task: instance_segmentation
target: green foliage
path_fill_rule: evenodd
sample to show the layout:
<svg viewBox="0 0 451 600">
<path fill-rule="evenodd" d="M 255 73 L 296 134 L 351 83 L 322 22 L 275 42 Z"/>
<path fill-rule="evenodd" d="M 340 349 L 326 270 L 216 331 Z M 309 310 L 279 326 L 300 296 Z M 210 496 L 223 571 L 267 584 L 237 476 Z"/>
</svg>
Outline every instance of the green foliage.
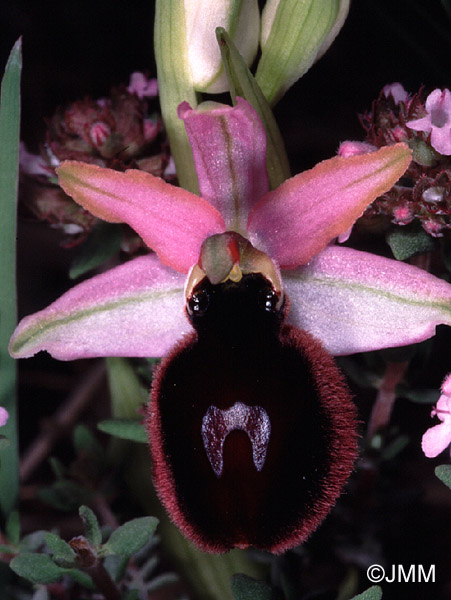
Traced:
<svg viewBox="0 0 451 600">
<path fill-rule="evenodd" d="M 79 509 L 79 514 L 83 522 L 86 536 L 89 542 L 95 547 L 100 545 L 102 541 L 102 536 L 98 522 L 97 518 L 92 510 L 88 507 L 83 505 Z"/>
<path fill-rule="evenodd" d="M 142 423 L 136 420 L 114 419 L 106 420 L 98 423 L 98 429 L 103 432 L 121 439 L 147 444 L 148 440 L 146 431 Z"/>
<path fill-rule="evenodd" d="M 18 471 L 19 464 L 16 413 L 16 362 L 8 355 L 8 343 L 17 321 L 16 306 L 16 258 L 15 254 L 16 236 L 16 214 L 18 183 L 18 166 L 20 131 L 20 82 L 22 63 L 21 38 L 14 45 L 8 60 L 1 86 L 0 111 L 0 264 L 0 392 L 1 405 L 9 412 L 9 420 L 2 429 L 2 433 L 9 440 L 9 444 L 2 443 L 0 449 L 0 509 L 6 517 L 16 504 L 19 486 Z"/>
<path fill-rule="evenodd" d="M 84 504 L 89 502 L 92 496 L 92 492 L 81 485 L 69 479 L 62 479 L 57 481 L 52 486 L 40 488 L 37 493 L 39 499 L 46 504 L 58 510 L 66 512 L 70 512 L 76 509 L 80 504 Z"/>
<path fill-rule="evenodd" d="M 74 260 L 69 271 L 69 278 L 75 279 L 98 267 L 109 260 L 119 251 L 122 237 L 122 229 L 121 225 L 101 222 L 95 226 L 84 244 L 83 244 L 79 253 Z"/>
<path fill-rule="evenodd" d="M 173 574 L 163 574 L 154 578 L 150 577 L 157 563 L 156 557 L 147 555 L 155 550 L 155 543 L 153 538 L 158 522 L 155 517 L 147 517 L 131 520 L 113 531 L 107 543 L 103 544 L 100 528 L 96 516 L 88 506 L 81 506 L 79 510 L 84 526 L 86 537 L 80 536 L 73 538 L 69 543 L 53 532 L 39 532 L 39 536 L 35 538 L 28 536 L 21 541 L 17 547 L 6 546 L 0 550 L 15 555 L 10 564 L 12 571 L 33 584 L 47 584 L 59 581 L 64 577 L 68 577 L 77 583 L 90 589 L 95 589 L 94 582 L 99 581 L 95 573 L 103 569 L 102 582 L 107 572 L 113 581 L 119 582 L 124 578 L 129 559 L 135 554 L 134 564 L 135 568 L 129 578 L 130 583 L 125 597 L 134 598 L 141 589 L 146 590 L 155 589 L 175 580 Z M 100 583 L 97 591 L 102 591 Z"/>
<path fill-rule="evenodd" d="M 372 587 L 368 589 L 364 592 L 358 595 L 353 597 L 351 600 L 381 600 L 382 596 L 382 589 L 378 586 L 372 586 Z"/>
<path fill-rule="evenodd" d="M 245 98 L 254 108 L 258 114 L 265 128 L 267 139 L 267 169 L 271 189 L 274 189 L 291 176 L 289 164 L 283 139 L 271 109 L 256 81 L 230 38 L 223 28 L 217 28 L 216 33 L 221 52 L 226 74 L 228 78 L 231 96 L 234 103 L 236 102 L 236 95 Z"/>
<path fill-rule="evenodd" d="M 69 568 L 74 567 L 76 563 L 76 556 L 70 545 L 57 535 L 52 533 L 47 533 L 45 537 L 46 543 L 53 555 L 53 559 L 58 566 Z"/>
<path fill-rule="evenodd" d="M 137 374 L 130 361 L 120 357 L 111 357 L 107 359 L 107 372 L 111 398 L 111 408 L 112 416 L 116 419 L 135 419 L 140 418 L 137 411 L 148 401 L 149 393 L 147 388 L 143 387 Z"/>
<path fill-rule="evenodd" d="M 256 580 L 244 574 L 236 574 L 232 576 L 231 583 L 231 587 L 234 599 L 235 600 L 276 600 L 277 597 L 271 587 L 265 582 Z"/>
<path fill-rule="evenodd" d="M 18 575 L 33 583 L 49 584 L 60 580 L 63 576 L 68 575 L 75 579 L 79 583 L 89 588 L 92 588 L 92 582 L 88 575 L 82 573 L 75 569 L 70 569 L 61 567 L 56 564 L 49 555 L 36 553 L 21 553 L 12 560 L 10 564 L 11 569 Z"/>
<path fill-rule="evenodd" d="M 397 395 L 418 404 L 435 404 L 438 400 L 440 395 L 440 391 L 435 388 L 425 388 L 421 389 L 410 387 L 404 384 L 399 384 L 396 388 Z"/>
<path fill-rule="evenodd" d="M 435 468 L 435 473 L 438 478 L 449 488 L 451 489 L 451 465 L 440 465 Z"/>
<path fill-rule="evenodd" d="M 105 454 L 102 446 L 99 442 L 89 430 L 89 429 L 82 425 L 78 425 L 75 429 L 74 434 L 74 444 L 76 449 L 79 453 L 85 455 L 90 460 L 97 464 L 99 463 L 103 463 L 105 459 Z"/>
<path fill-rule="evenodd" d="M 129 521 L 114 531 L 110 537 L 107 543 L 103 545 L 103 552 L 113 554 L 117 554 L 129 557 L 137 552 L 147 543 L 149 539 L 154 533 L 158 524 L 158 520 L 154 517 L 142 517 Z"/>
<path fill-rule="evenodd" d="M 6 535 L 8 539 L 12 544 L 17 545 L 20 540 L 20 526 L 19 513 L 16 511 L 12 511 L 9 516 L 6 523 Z"/>
<path fill-rule="evenodd" d="M 402 227 L 396 227 L 387 233 L 386 240 L 391 249 L 394 256 L 397 260 L 405 260 L 416 254 L 427 252 L 433 250 L 435 246 L 435 242 L 433 238 L 425 232 L 423 228 L 416 224 L 412 224 Z"/>
</svg>

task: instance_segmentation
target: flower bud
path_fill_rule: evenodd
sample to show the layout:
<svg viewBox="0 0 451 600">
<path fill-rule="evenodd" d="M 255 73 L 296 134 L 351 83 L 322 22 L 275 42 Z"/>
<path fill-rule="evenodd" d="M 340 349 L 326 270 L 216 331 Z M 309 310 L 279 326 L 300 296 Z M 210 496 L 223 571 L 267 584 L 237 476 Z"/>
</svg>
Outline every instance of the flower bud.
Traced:
<svg viewBox="0 0 451 600">
<path fill-rule="evenodd" d="M 230 35 L 247 64 L 251 65 L 257 52 L 260 23 L 258 4 L 257 0 L 247 0 L 243 2 L 236 0 L 185 0 L 185 18 L 188 58 L 195 90 L 212 93 L 220 93 L 227 90 L 228 86 L 215 33 L 216 27 L 223 27 Z"/>
<path fill-rule="evenodd" d="M 4 426 L 7 422 L 9 418 L 9 414 L 7 410 L 4 407 L 0 406 L 0 427 Z"/>
<path fill-rule="evenodd" d="M 313 0 L 268 0 L 262 14 L 261 40 L 262 54 L 256 75 L 257 82 L 271 105 L 275 104 L 284 94 L 327 50 L 337 35 L 347 16 L 349 9 L 349 0 L 324 0 L 320 2 Z"/>
</svg>

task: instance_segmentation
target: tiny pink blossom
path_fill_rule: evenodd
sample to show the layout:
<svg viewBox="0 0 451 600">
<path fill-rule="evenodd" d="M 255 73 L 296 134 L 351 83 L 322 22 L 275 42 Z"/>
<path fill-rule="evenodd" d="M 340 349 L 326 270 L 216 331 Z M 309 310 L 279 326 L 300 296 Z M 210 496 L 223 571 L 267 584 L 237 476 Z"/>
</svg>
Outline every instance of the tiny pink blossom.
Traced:
<svg viewBox="0 0 451 600">
<path fill-rule="evenodd" d="M 430 219 L 423 222 L 423 227 L 426 232 L 433 237 L 443 237 L 443 227 L 441 223 L 437 221 Z"/>
<path fill-rule="evenodd" d="M 395 104 L 399 104 L 401 102 L 405 103 L 408 97 L 408 94 L 401 83 L 397 82 L 393 82 L 395 83 L 384 85 L 383 92 L 386 98 L 387 98 L 391 95 Z"/>
<path fill-rule="evenodd" d="M 365 154 L 367 153 L 376 151 L 377 149 L 374 145 L 364 142 L 356 141 L 348 140 L 350 141 L 345 141 L 340 144 L 337 154 L 342 157 L 347 158 L 352 156 Z"/>
<path fill-rule="evenodd" d="M 446 377 L 442 384 L 441 389 L 442 393 L 450 397 L 451 397 L 451 373 L 446 376 Z"/>
<path fill-rule="evenodd" d="M 133 72 L 130 77 L 130 82 L 127 91 L 132 94 L 136 94 L 141 100 L 144 97 L 156 97 L 158 94 L 158 87 L 157 80 L 152 78 L 147 78 L 143 73 L 139 72 Z"/>
<path fill-rule="evenodd" d="M 4 426 L 7 422 L 9 417 L 9 413 L 8 412 L 4 407 L 0 406 L 0 427 Z"/>
<path fill-rule="evenodd" d="M 391 129 L 391 134 L 393 138 L 394 141 L 399 142 L 405 142 L 408 140 L 408 136 L 405 129 L 400 126 L 398 126 Z"/>
<path fill-rule="evenodd" d="M 436 457 L 451 444 L 451 373 L 445 379 L 441 388 L 442 394 L 439 399 L 436 406 L 431 413 L 431 417 L 437 416 L 443 423 L 434 426 L 426 431 L 422 439 L 422 448 L 425 455 L 430 458 Z"/>
<path fill-rule="evenodd" d="M 393 209 L 393 219 L 396 224 L 401 225 L 405 225 L 409 223 L 414 219 L 414 215 L 408 203 L 398 206 Z"/>
<path fill-rule="evenodd" d="M 146 142 L 150 142 L 154 140 L 158 133 L 160 129 L 161 122 L 158 120 L 146 118 L 143 123 L 143 129 L 144 137 Z"/>
<path fill-rule="evenodd" d="M 101 121 L 93 123 L 90 129 L 89 135 L 92 142 L 96 147 L 100 147 L 104 145 L 106 141 L 111 135 L 111 129 L 107 123 Z"/>
<path fill-rule="evenodd" d="M 434 90 L 428 97 L 425 104 L 426 116 L 406 123 L 407 127 L 414 130 L 431 134 L 431 146 L 440 153 L 446 155 L 451 155 L 451 91 L 445 88 L 443 91 L 439 89 Z"/>
</svg>

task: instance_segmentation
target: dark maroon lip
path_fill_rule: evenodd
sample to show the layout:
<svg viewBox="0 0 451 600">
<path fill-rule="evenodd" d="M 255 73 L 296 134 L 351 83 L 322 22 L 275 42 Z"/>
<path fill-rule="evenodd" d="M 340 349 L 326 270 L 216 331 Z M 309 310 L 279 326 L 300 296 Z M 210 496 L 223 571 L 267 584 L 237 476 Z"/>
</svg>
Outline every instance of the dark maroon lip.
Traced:
<svg viewBox="0 0 451 600">
<path fill-rule="evenodd" d="M 183 339 L 162 362 L 154 379 L 148 426 L 156 490 L 171 517 L 189 539 L 206 551 L 223 552 L 235 547 L 253 546 L 274 552 L 281 552 L 303 542 L 320 523 L 334 504 L 350 474 L 356 454 L 355 410 L 345 383 L 331 356 L 307 333 L 283 324 L 284 310 L 262 301 L 271 287 L 262 275 L 245 275 L 241 281 L 213 286 L 204 279 L 193 292 L 205 294 L 201 309 L 190 316 L 197 333 Z"/>
</svg>

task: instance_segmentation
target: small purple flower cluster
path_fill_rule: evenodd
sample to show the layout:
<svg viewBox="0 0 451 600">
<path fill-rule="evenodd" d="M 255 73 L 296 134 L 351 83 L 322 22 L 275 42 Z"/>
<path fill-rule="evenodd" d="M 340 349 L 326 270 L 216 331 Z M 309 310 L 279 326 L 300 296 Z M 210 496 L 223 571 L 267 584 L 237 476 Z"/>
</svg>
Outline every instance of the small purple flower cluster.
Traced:
<svg viewBox="0 0 451 600">
<path fill-rule="evenodd" d="M 400 142 L 406 142 L 413 151 L 412 161 L 409 168 L 397 184 L 388 192 L 376 199 L 364 214 L 362 223 L 379 219 L 401 225 L 407 225 L 415 220 L 419 221 L 426 232 L 433 237 L 442 237 L 445 231 L 451 229 L 451 93 L 448 89 L 442 90 L 436 89 L 423 101 L 423 90 L 410 96 L 399 82 L 384 87 L 371 109 L 360 116 L 360 121 L 366 132 L 366 142 L 345 142 L 340 146 L 339 154 L 345 156 L 373 151 L 378 148 Z"/>
</svg>

